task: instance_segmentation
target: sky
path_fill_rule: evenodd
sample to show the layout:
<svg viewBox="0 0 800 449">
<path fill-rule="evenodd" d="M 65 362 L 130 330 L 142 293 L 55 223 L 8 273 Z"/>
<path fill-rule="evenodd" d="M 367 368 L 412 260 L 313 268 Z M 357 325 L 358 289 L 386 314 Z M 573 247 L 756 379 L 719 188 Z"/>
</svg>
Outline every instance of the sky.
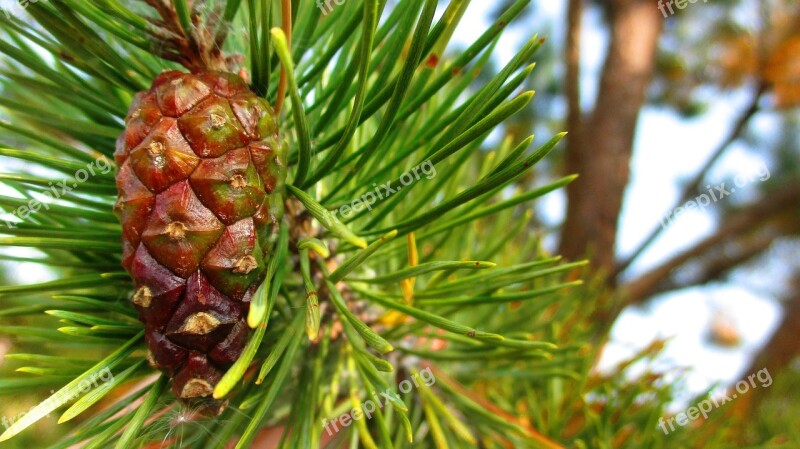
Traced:
<svg viewBox="0 0 800 449">
<path fill-rule="evenodd" d="M 723 385 L 738 380 L 750 362 L 773 332 L 780 318 L 780 307 L 771 294 L 762 294 L 760 286 L 738 278 L 736 283 L 724 283 L 661 295 L 645 307 L 629 309 L 621 315 L 612 332 L 612 340 L 605 350 L 599 368 L 606 369 L 636 352 L 657 338 L 669 338 L 660 367 L 690 367 L 686 376 L 684 393 L 675 401 L 674 408 L 684 407 L 690 398 L 718 384 Z M 682 181 L 695 174 L 727 134 L 736 114 L 749 99 L 745 92 L 717 93 L 707 112 L 690 121 L 664 108 L 647 107 L 643 110 L 636 136 L 631 179 L 626 192 L 618 235 L 618 253 L 624 255 L 633 251 L 654 228 L 659 226 L 672 205 L 679 199 Z M 655 266 L 682 248 L 686 248 L 713 232 L 715 221 L 712 204 L 708 209 L 689 211 L 668 224 L 661 237 L 631 266 L 631 276 Z M 498 62 L 506 63 L 530 34 L 550 32 L 547 45 L 562 46 L 567 0 L 547 0 L 534 2 L 536 22 L 530 19 L 510 29 L 498 46 Z M 581 82 L 583 107 L 589 107 L 596 94 L 600 71 L 608 38 L 600 16 L 590 11 L 585 17 L 582 38 L 582 71 Z M 769 176 L 769 166 L 740 147 L 734 147 L 711 172 L 712 186 L 738 174 L 752 179 L 729 197 L 737 201 L 748 196 L 747 188 Z M 493 2 L 472 2 L 453 40 L 465 45 L 474 41 L 477 29 L 488 28 L 487 14 L 497 5 Z M 709 325 L 720 316 L 741 333 L 741 346 L 725 349 L 707 343 Z M 563 218 L 565 207 L 564 194 L 545 197 L 539 205 L 545 215 L 557 223 Z"/>
</svg>

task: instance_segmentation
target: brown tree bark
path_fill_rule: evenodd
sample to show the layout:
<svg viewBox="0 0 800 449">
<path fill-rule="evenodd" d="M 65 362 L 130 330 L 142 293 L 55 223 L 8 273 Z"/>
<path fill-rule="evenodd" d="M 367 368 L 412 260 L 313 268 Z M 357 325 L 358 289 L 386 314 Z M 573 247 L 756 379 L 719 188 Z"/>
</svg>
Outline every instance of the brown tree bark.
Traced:
<svg viewBox="0 0 800 449">
<path fill-rule="evenodd" d="M 664 19 L 651 0 L 609 0 L 605 3 L 611 35 L 594 109 L 584 120 L 574 119 L 579 115 L 573 110 L 569 114 L 576 123 L 571 123 L 570 138 L 567 144 L 566 169 L 568 173 L 579 173 L 580 177 L 567 188 L 569 206 L 560 244 L 560 254 L 569 259 L 580 259 L 588 254 L 596 271 L 609 272 L 613 271 L 618 219 L 625 188 L 629 179 L 629 166 L 637 123 L 654 67 L 656 50 Z M 568 59 L 575 58 L 575 48 L 567 48 Z M 569 101 L 572 110 L 580 103 L 571 97 Z M 580 23 L 570 15 L 570 27 Z M 568 89 L 572 96 L 578 95 L 578 88 Z M 577 39 L 570 39 L 571 45 L 577 45 Z M 572 35 L 572 30 L 568 30 L 568 36 Z"/>
</svg>

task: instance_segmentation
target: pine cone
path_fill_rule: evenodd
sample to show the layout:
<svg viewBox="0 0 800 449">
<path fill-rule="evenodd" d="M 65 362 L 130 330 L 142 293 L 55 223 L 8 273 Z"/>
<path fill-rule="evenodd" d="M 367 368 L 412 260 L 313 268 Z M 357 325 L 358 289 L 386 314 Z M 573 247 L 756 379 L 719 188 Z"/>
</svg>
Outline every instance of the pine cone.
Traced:
<svg viewBox="0 0 800 449">
<path fill-rule="evenodd" d="M 119 196 L 115 209 L 123 228 L 123 265 L 136 282 L 132 300 L 145 327 L 151 365 L 172 377 L 174 394 L 184 399 L 208 397 L 226 369 L 238 358 L 248 339 L 248 329 L 245 321 L 251 297 L 263 279 L 283 212 L 282 193 L 286 170 L 286 147 L 279 135 L 277 119 L 269 104 L 250 90 L 242 79 L 230 73 L 206 72 L 195 74 L 169 71 L 157 76 L 150 90 L 136 94 L 126 119 L 126 130 L 118 140 L 115 153 Z"/>
</svg>

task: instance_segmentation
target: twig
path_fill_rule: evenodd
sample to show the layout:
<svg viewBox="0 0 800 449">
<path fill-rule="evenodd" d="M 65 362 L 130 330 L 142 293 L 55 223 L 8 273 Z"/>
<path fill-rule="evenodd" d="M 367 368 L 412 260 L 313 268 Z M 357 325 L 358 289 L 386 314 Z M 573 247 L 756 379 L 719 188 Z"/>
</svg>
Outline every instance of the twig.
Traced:
<svg viewBox="0 0 800 449">
<path fill-rule="evenodd" d="M 286 37 L 287 46 L 291 51 L 292 19 L 292 11 L 291 0 L 281 0 L 282 7 L 281 11 L 282 15 L 281 22 L 284 33 Z M 286 92 L 287 85 L 286 68 L 282 65 L 275 107 L 275 113 L 278 114 L 280 113 Z"/>
<path fill-rule="evenodd" d="M 774 193 L 770 197 L 745 209 L 740 213 L 731 218 L 713 235 L 703 240 L 641 276 L 635 281 L 625 286 L 627 304 L 636 304 L 651 296 L 674 270 L 720 246 L 721 245 L 753 230 L 759 225 L 767 222 L 779 214 L 790 209 L 800 201 L 800 181 Z"/>
<path fill-rule="evenodd" d="M 695 196 L 709 171 L 721 157 L 739 138 L 752 118 L 760 109 L 759 103 L 766 90 L 766 84 L 760 84 L 747 108 L 743 110 L 727 138 L 720 144 L 711 157 L 685 187 L 679 199 L 669 210 L 675 209 Z M 652 244 L 665 228 L 657 225 L 633 253 L 616 265 L 612 278 L 616 278 Z"/>
<path fill-rule="evenodd" d="M 705 285 L 713 281 L 721 279 L 725 274 L 738 267 L 757 256 L 770 247 L 776 238 L 780 235 L 780 231 L 771 227 L 759 230 L 757 235 L 753 236 L 748 235 L 736 240 L 719 244 L 725 248 L 708 252 L 692 262 L 693 266 L 696 262 L 703 265 L 697 269 L 697 273 L 688 280 L 681 282 L 675 282 L 670 278 L 661 283 L 651 292 L 650 296 L 664 292 Z"/>
<path fill-rule="evenodd" d="M 141 0 L 157 11 L 161 18 L 161 22 L 151 21 L 157 26 L 151 32 L 155 41 L 161 45 L 153 51 L 164 59 L 180 63 L 192 72 L 207 69 L 220 70 L 224 69 L 224 58 L 221 53 L 221 41 L 218 46 L 212 39 L 212 28 L 201 29 L 199 16 L 196 9 L 193 8 L 192 29 L 184 30 L 180 23 L 177 13 L 171 3 L 166 0 Z"/>
</svg>

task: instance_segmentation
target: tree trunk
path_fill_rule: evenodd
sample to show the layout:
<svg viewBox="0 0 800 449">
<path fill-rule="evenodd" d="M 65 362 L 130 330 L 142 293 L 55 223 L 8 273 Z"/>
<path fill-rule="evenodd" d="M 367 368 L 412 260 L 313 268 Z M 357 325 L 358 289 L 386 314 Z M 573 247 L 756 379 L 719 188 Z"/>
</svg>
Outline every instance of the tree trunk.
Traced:
<svg viewBox="0 0 800 449">
<path fill-rule="evenodd" d="M 653 70 L 657 45 L 663 22 L 663 18 L 651 0 L 610 0 L 605 4 L 610 24 L 611 36 L 594 110 L 586 119 L 571 123 L 570 138 L 567 145 L 566 167 L 567 173 L 577 173 L 581 176 L 567 188 L 568 209 L 560 246 L 560 254 L 569 259 L 577 259 L 590 255 L 595 270 L 605 272 L 613 271 L 618 220 L 625 189 L 629 178 L 629 166 L 636 126 Z M 567 55 L 574 57 L 574 49 L 567 48 Z M 573 107 L 578 104 L 573 97 L 568 102 Z M 577 89 L 573 89 L 570 95 L 577 95 Z M 570 39 L 572 45 L 577 45 L 576 40 Z M 575 111 L 571 111 L 571 117 L 575 117 Z"/>
</svg>

